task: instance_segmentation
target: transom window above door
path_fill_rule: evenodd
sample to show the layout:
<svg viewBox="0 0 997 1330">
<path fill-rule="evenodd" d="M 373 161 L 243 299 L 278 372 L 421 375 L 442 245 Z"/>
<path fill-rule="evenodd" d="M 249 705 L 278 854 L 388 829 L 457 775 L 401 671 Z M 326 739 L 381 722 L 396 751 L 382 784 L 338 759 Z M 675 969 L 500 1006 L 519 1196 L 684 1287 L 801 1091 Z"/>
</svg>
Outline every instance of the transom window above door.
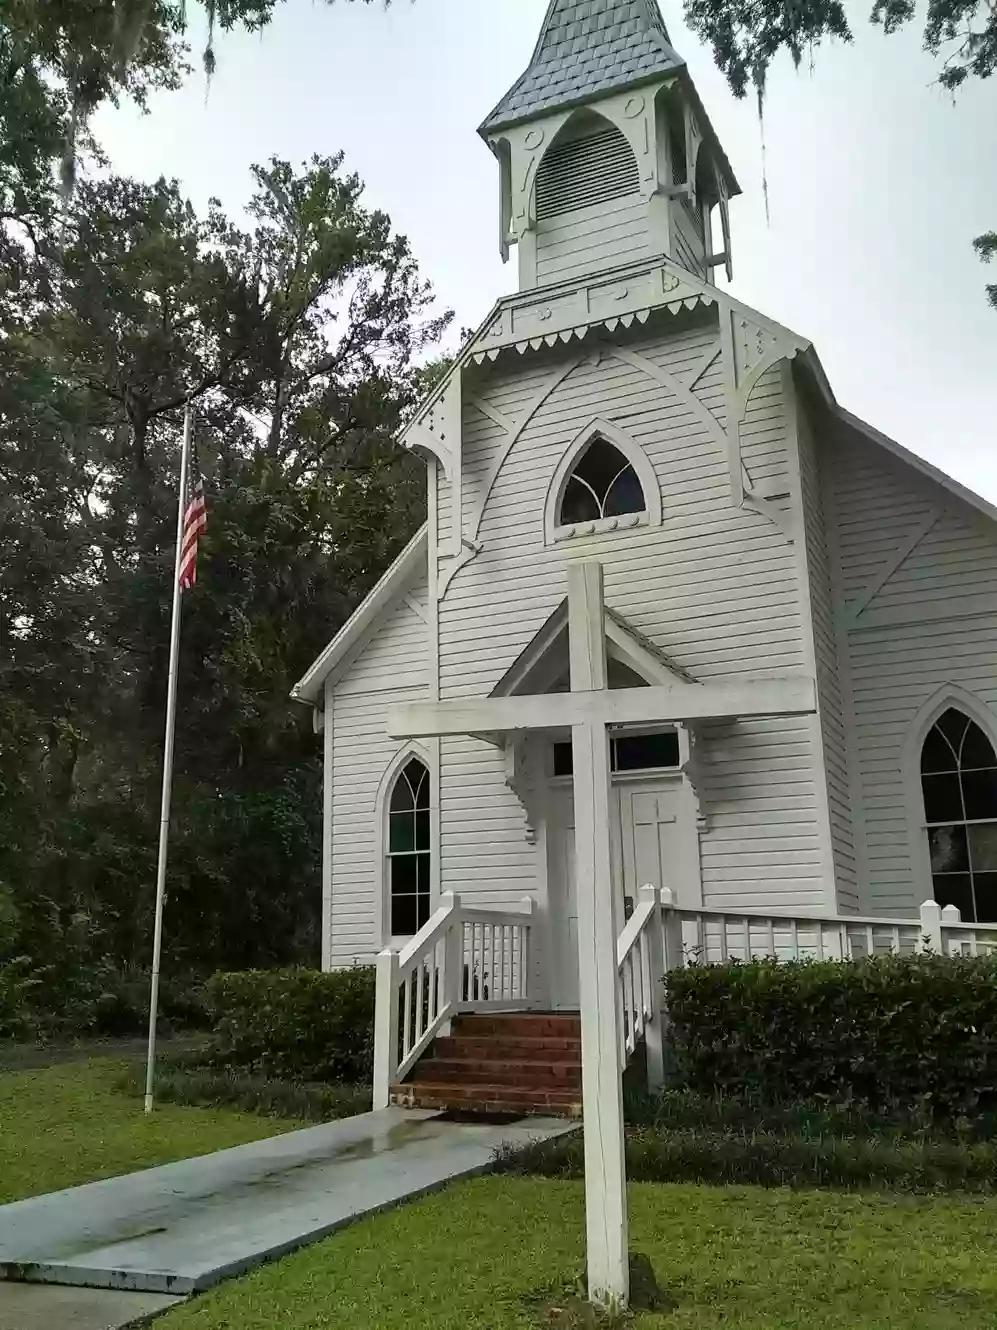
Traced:
<svg viewBox="0 0 997 1330">
<path fill-rule="evenodd" d="M 997 753 L 983 729 L 962 711 L 951 706 L 941 715 L 924 740 L 921 756 L 921 778 L 935 898 L 940 905 L 957 905 L 965 921 L 997 922 Z"/>
<path fill-rule="evenodd" d="M 611 737 L 610 744 L 611 772 L 617 773 L 647 770 L 677 769 L 680 764 L 680 748 L 678 734 L 674 729 L 660 732 L 639 734 L 622 734 Z M 571 741 L 553 743 L 553 773 L 555 777 L 573 775 L 573 757 Z"/>
<path fill-rule="evenodd" d="M 620 450 L 604 438 L 596 436 L 583 452 L 570 475 L 565 486 L 558 515 L 558 524 L 563 528 L 585 523 L 645 514 L 647 506 L 641 483 L 633 466 Z"/>
</svg>

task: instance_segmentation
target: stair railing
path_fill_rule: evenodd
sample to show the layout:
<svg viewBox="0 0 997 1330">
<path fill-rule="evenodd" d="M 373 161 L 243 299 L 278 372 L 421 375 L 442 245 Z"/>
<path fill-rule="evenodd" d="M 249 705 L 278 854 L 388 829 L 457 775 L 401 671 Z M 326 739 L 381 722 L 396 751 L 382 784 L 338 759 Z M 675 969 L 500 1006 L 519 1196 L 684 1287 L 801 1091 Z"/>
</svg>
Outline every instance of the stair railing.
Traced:
<svg viewBox="0 0 997 1330">
<path fill-rule="evenodd" d="M 664 1078 L 662 1014 L 663 998 L 661 982 L 665 969 L 665 942 L 660 891 L 652 885 L 645 885 L 639 889 L 636 907 L 618 939 L 617 948 L 619 1001 L 621 1005 L 622 1023 L 619 1054 L 621 1068 L 625 1068 L 643 1038 L 646 1047 L 648 1085 L 650 1089 L 662 1086 Z"/>
<path fill-rule="evenodd" d="M 449 1020 L 461 1012 L 514 1011 L 536 1006 L 531 979 L 531 935 L 534 900 L 524 896 L 518 909 L 486 909 L 464 907 L 458 894 L 442 893 L 439 908 L 403 949 L 385 948 L 377 956 L 374 1064 L 374 1108 L 388 1107 L 391 1086 L 408 1073 Z"/>
</svg>

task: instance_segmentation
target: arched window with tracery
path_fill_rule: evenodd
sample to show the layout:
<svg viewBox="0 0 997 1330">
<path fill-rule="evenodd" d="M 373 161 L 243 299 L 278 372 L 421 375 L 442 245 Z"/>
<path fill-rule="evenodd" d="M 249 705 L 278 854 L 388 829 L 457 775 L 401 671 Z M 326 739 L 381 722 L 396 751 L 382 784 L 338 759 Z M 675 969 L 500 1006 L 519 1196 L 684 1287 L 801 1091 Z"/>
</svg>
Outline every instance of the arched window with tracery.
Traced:
<svg viewBox="0 0 997 1330">
<path fill-rule="evenodd" d="M 941 905 L 957 905 L 965 921 L 997 922 L 997 752 L 984 730 L 962 710 L 949 706 L 932 726 L 922 746 L 920 770 L 935 900 Z"/>
<path fill-rule="evenodd" d="M 646 512 L 647 505 L 642 486 L 633 465 L 623 453 L 606 439 L 596 436 L 580 456 L 565 485 L 557 523 L 563 527 Z"/>
<path fill-rule="evenodd" d="M 391 934 L 396 937 L 413 936 L 428 920 L 430 912 L 431 878 L 430 817 L 430 774 L 425 764 L 413 756 L 397 775 L 392 788 L 388 811 L 388 863 Z"/>
</svg>

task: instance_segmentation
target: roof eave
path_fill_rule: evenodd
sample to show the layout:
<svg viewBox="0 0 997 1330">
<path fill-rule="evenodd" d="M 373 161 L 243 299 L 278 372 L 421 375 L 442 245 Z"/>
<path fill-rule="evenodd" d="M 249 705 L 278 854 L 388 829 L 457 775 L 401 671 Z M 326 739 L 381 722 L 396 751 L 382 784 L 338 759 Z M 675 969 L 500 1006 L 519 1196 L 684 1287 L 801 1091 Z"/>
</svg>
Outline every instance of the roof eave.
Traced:
<svg viewBox="0 0 997 1330">
<path fill-rule="evenodd" d="M 704 130 L 704 134 L 717 161 L 723 171 L 728 187 L 728 196 L 732 198 L 741 194 L 742 190 L 737 180 L 730 162 L 724 150 L 686 65 L 684 63 L 677 72 L 679 78 L 692 103 L 698 119 Z"/>
<path fill-rule="evenodd" d="M 844 408 L 837 400 L 814 346 L 809 343 L 798 359 L 811 376 L 826 409 L 845 426 L 890 454 L 961 501 L 993 521 L 997 521 L 997 506 L 861 418 Z"/>
<path fill-rule="evenodd" d="M 487 141 L 489 137 L 541 117 L 590 105 L 633 88 L 642 87 L 686 72 L 686 64 L 682 62 L 665 69 L 624 80 L 620 84 L 602 89 L 595 93 L 590 92 L 561 100 L 541 110 L 535 109 L 506 117 L 497 121 L 492 120 L 497 110 L 513 93 L 519 81 L 493 110 L 478 128 L 479 135 Z"/>
<path fill-rule="evenodd" d="M 321 708 L 323 688 L 326 680 L 347 655 L 363 638 L 377 619 L 425 561 L 428 550 L 428 524 L 424 523 L 328 645 L 293 688 L 290 695 L 293 701 Z"/>
</svg>

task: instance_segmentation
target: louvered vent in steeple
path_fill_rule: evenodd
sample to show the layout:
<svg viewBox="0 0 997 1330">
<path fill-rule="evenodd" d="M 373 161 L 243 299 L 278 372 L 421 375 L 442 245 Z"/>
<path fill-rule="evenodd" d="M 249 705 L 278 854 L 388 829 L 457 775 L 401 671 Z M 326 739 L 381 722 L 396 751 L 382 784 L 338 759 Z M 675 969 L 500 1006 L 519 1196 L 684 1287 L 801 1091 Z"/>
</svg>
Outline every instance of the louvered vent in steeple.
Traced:
<svg viewBox="0 0 997 1330">
<path fill-rule="evenodd" d="M 639 193 L 639 174 L 636 158 L 624 135 L 613 126 L 595 133 L 555 143 L 543 160 L 537 175 L 536 202 L 538 221 L 548 220 L 572 211 Z"/>
</svg>

